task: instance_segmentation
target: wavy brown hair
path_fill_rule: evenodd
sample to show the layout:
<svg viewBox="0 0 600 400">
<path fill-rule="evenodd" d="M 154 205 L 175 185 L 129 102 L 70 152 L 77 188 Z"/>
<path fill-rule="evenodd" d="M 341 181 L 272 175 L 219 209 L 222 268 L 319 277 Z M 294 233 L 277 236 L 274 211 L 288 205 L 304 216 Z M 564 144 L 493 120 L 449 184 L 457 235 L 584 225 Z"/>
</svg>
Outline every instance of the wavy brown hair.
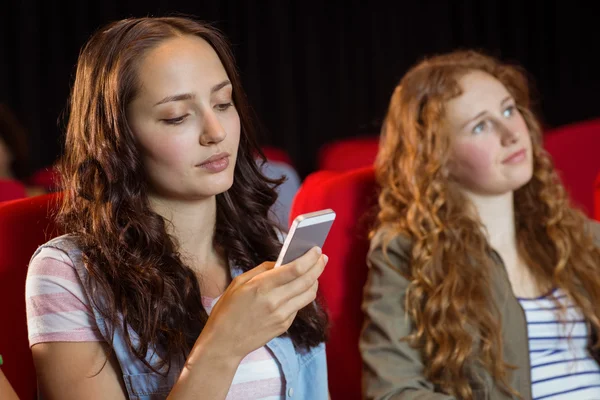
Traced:
<svg viewBox="0 0 600 400">
<path fill-rule="evenodd" d="M 514 194 L 516 229 L 520 253 L 527 262 L 540 289 L 561 288 L 581 310 L 595 331 L 600 330 L 600 276 L 597 271 L 600 264 L 600 253 L 586 227 L 586 220 L 582 213 L 571 207 L 566 193 L 542 144 L 541 128 L 531 110 L 530 98 L 526 74 L 520 68 L 503 63 L 492 57 L 473 51 L 459 51 L 426 59 L 408 71 L 394 91 L 383 128 L 380 149 L 376 163 L 376 175 L 381 187 L 377 228 L 388 232 L 384 244 L 384 252 L 392 237 L 399 234 L 412 239 L 413 245 L 410 267 L 405 273 L 410 283 L 405 299 L 406 311 L 417 329 L 405 339 L 421 351 L 425 361 L 425 376 L 442 391 L 464 399 L 473 399 L 473 383 L 465 372 L 474 364 L 482 365 L 505 392 L 517 394 L 507 383 L 507 376 L 512 367 L 503 360 L 502 331 L 498 311 L 490 295 L 491 248 L 485 237 L 482 224 L 465 205 L 470 203 L 450 176 L 447 168 L 451 142 L 450 135 L 442 129 L 446 102 L 462 94 L 458 79 L 472 71 L 482 71 L 499 80 L 515 99 L 517 107 L 527 124 L 532 140 L 534 170 L 532 179 Z M 598 340 L 592 346 L 599 348 Z"/>
<path fill-rule="evenodd" d="M 64 196 L 58 218 L 66 232 L 74 232 L 82 250 L 92 292 L 91 299 L 113 329 L 122 329 L 130 350 L 150 368 L 156 372 L 180 357 L 186 357 L 209 317 L 201 304 L 200 288 L 194 272 L 181 260 L 176 239 L 167 233 L 165 220 L 151 209 L 147 195 L 148 184 L 134 136 L 126 118 L 126 109 L 138 91 L 136 71 L 145 54 L 167 39 L 185 35 L 195 35 L 209 43 L 217 53 L 233 86 L 233 100 L 241 122 L 241 135 L 232 188 L 217 196 L 217 213 L 214 244 L 225 252 L 229 262 L 246 271 L 267 260 L 275 260 L 281 247 L 274 225 L 268 217 L 269 209 L 277 199 L 275 188 L 282 180 L 270 180 L 261 173 L 254 154 L 263 154 L 256 143 L 251 114 L 228 43 L 216 29 L 191 19 L 170 17 L 129 19 L 112 23 L 95 33 L 81 51 L 71 96 L 64 156 L 60 166 Z M 311 305 L 300 311 L 288 331 L 295 346 L 302 348 L 314 347 L 325 340 L 326 316 L 320 307 Z M 146 359 L 147 352 L 158 350 L 164 362 L 159 365 L 151 365 Z M 132 328 L 140 339 L 135 345 L 128 328 Z"/>
</svg>

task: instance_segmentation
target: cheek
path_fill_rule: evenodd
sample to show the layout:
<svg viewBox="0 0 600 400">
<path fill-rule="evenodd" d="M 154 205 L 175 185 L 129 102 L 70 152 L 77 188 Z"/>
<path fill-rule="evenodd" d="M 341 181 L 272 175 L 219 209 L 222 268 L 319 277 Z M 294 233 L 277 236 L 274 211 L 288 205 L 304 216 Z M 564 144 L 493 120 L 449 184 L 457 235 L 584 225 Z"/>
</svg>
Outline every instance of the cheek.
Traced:
<svg viewBox="0 0 600 400">
<path fill-rule="evenodd" d="M 519 115 L 519 119 L 516 122 L 516 126 L 514 127 L 515 131 L 521 133 L 521 138 L 528 143 L 529 147 L 531 144 L 531 135 L 526 123 L 523 117 Z"/>
<path fill-rule="evenodd" d="M 239 143 L 241 131 L 241 125 L 239 115 L 236 111 L 228 118 L 224 118 L 221 122 L 223 128 L 227 134 L 227 141 L 237 149 Z"/>
<path fill-rule="evenodd" d="M 189 141 L 186 135 L 171 135 L 160 132 L 145 138 L 151 140 L 140 140 L 141 150 L 147 166 L 155 165 L 156 166 L 176 166 L 186 161 L 189 157 L 188 155 L 192 145 Z"/>
<path fill-rule="evenodd" d="M 466 187 L 477 188 L 485 187 L 495 179 L 495 171 L 494 167 L 495 163 L 496 145 L 492 142 L 488 140 L 476 140 L 462 143 L 456 143 L 453 149 L 453 155 L 450 167 L 451 173 L 458 182 Z"/>
<path fill-rule="evenodd" d="M 481 141 L 479 142 L 473 142 L 455 143 L 453 154 L 453 163 L 458 168 L 462 170 L 469 170 L 475 172 L 479 171 L 480 172 L 489 170 L 493 163 L 493 148 L 491 143 Z"/>
</svg>

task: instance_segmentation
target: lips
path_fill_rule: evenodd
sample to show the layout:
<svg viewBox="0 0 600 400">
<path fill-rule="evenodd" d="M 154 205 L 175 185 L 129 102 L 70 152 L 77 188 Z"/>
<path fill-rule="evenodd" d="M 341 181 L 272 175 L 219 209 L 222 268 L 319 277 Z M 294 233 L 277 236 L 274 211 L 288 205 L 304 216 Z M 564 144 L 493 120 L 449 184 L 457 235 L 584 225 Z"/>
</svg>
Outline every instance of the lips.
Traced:
<svg viewBox="0 0 600 400">
<path fill-rule="evenodd" d="M 229 153 L 225 152 L 221 152 L 221 153 L 216 154 L 208 158 L 199 164 L 196 165 L 201 167 L 215 162 L 223 159 L 229 157 Z"/>
<path fill-rule="evenodd" d="M 517 163 L 525 159 L 526 155 L 526 149 L 522 149 L 513 153 L 506 158 L 501 162 L 504 164 L 508 164 Z"/>
<path fill-rule="evenodd" d="M 206 172 L 213 173 L 219 173 L 224 171 L 228 169 L 229 165 L 229 159 L 231 154 L 224 152 L 223 153 L 219 153 L 212 156 L 208 158 L 201 163 L 197 165 L 200 169 Z"/>
</svg>

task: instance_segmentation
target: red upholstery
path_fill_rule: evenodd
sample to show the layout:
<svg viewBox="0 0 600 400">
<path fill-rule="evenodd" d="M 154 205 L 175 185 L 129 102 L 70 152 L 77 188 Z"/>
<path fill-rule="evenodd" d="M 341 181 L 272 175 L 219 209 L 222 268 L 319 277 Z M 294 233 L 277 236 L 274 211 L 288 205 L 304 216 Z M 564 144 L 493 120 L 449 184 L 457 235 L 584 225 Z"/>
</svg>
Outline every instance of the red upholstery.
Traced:
<svg viewBox="0 0 600 400">
<path fill-rule="evenodd" d="M 379 136 L 366 137 L 346 139 L 328 143 L 322 146 L 318 154 L 318 170 L 347 171 L 353 169 L 361 168 L 373 165 L 378 151 L 379 143 Z"/>
<path fill-rule="evenodd" d="M 0 202 L 13 200 L 22 198 L 27 197 L 26 189 L 24 185 L 20 182 L 16 180 L 0 180 Z"/>
<path fill-rule="evenodd" d="M 600 158 L 599 154 L 600 146 L 600 119 L 596 119 L 555 128 L 547 132 L 545 138 L 545 147 L 553 158 L 555 165 L 561 176 L 562 180 L 570 194 L 573 204 L 579 207 L 591 217 L 593 213 L 593 191 L 595 178 L 600 171 Z"/>
<path fill-rule="evenodd" d="M 0 305 L 0 352 L 4 360 L 3 371 L 19 396 L 23 400 L 31 400 L 35 398 L 36 388 L 36 376 L 28 343 L 24 297 L 26 273 L 28 264 L 36 248 L 57 234 L 56 228 L 49 212 L 55 209 L 58 194 L 52 194 L 5 202 L 0 205 Z"/>
<path fill-rule="evenodd" d="M 267 146 L 263 146 L 262 150 L 268 161 L 282 162 L 292 166 L 294 165 L 290 157 L 284 150 L 275 147 Z"/>
<path fill-rule="evenodd" d="M 594 187 L 594 212 L 593 216 L 595 220 L 600 221 L 600 173 L 599 173 L 596 179 Z"/>
<path fill-rule="evenodd" d="M 47 191 L 51 192 L 57 190 L 59 185 L 59 175 L 57 170 L 53 167 L 49 167 L 36 171 L 30 179 L 30 185 L 42 187 Z"/>
<path fill-rule="evenodd" d="M 296 196 L 292 207 L 291 220 L 300 214 L 330 208 L 336 212 L 337 216 L 323 249 L 324 253 L 329 256 L 329 262 L 319 281 L 320 292 L 329 314 L 331 325 L 330 336 L 327 346 L 327 356 L 330 394 L 333 400 L 361 399 L 361 375 L 362 363 L 358 347 L 358 340 L 363 321 L 361 307 L 363 288 L 367 274 L 366 257 L 369 245 L 368 230 L 372 225 L 374 207 L 377 199 L 377 191 L 372 166 L 361 169 L 344 172 L 321 171 L 312 174 L 307 177 Z"/>
</svg>

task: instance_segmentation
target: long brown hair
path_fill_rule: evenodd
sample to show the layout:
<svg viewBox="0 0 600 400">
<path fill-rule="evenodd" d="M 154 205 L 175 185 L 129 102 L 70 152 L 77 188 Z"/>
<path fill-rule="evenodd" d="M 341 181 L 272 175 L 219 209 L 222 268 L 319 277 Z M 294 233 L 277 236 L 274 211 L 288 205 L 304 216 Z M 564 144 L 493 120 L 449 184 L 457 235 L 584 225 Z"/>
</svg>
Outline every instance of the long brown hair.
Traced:
<svg viewBox="0 0 600 400">
<path fill-rule="evenodd" d="M 75 233 L 82 250 L 92 289 L 92 300 L 113 329 L 122 329 L 130 350 L 151 369 L 158 371 L 166 364 L 150 365 L 146 360 L 147 351 L 157 350 L 169 368 L 173 358 L 186 357 L 209 317 L 201 304 L 200 288 L 194 272 L 182 262 L 175 239 L 166 232 L 164 219 L 150 208 L 147 193 L 148 184 L 134 137 L 125 117 L 127 106 L 137 94 L 136 69 L 144 54 L 168 38 L 186 35 L 196 35 L 210 44 L 218 55 L 233 86 L 233 100 L 241 122 L 241 134 L 233 185 L 227 192 L 217 195 L 217 214 L 214 241 L 216 246 L 225 249 L 229 262 L 247 271 L 266 260 L 275 260 L 281 247 L 274 225 L 268 217 L 269 209 L 276 200 L 275 186 L 282 181 L 268 179 L 260 172 L 255 160 L 255 154 L 262 154 L 256 143 L 250 108 L 245 97 L 231 51 L 225 39 L 216 29 L 191 19 L 170 17 L 130 19 L 114 22 L 96 32 L 81 51 L 70 101 L 70 113 L 66 136 L 65 153 L 60 166 L 63 182 L 64 196 L 59 218 L 66 231 Z M 320 307 L 309 306 L 300 311 L 288 332 L 296 347 L 311 348 L 325 340 L 326 316 Z M 133 342 L 128 327 L 139 337 L 138 345 Z"/>
<path fill-rule="evenodd" d="M 470 71 L 482 71 L 500 80 L 514 98 L 531 134 L 534 164 L 533 178 L 514 194 L 516 229 L 520 250 L 541 289 L 560 288 L 573 300 L 597 332 L 600 328 L 600 277 L 597 272 L 600 254 L 588 232 L 584 215 L 571 207 L 548 154 L 543 148 L 541 128 L 531 110 L 529 91 L 525 73 L 519 68 L 474 51 L 462 51 L 428 58 L 407 72 L 393 93 L 383 129 L 380 150 L 376 164 L 376 174 L 381 187 L 377 227 L 389 232 L 384 244 L 384 250 L 394 234 L 404 235 L 414 242 L 409 270 L 405 272 L 410 284 L 405 300 L 407 312 L 417 329 L 405 339 L 420 349 L 425 360 L 425 376 L 444 392 L 466 399 L 473 399 L 473 389 L 464 372 L 469 365 L 478 364 L 485 367 L 505 392 L 515 393 L 507 383 L 507 375 L 511 367 L 504 361 L 502 353 L 502 333 L 498 311 L 490 296 L 491 248 L 484 235 L 481 223 L 465 206 L 469 202 L 449 176 L 447 168 L 449 155 L 450 137 L 441 127 L 447 101 L 462 94 L 458 79 Z"/>
</svg>

